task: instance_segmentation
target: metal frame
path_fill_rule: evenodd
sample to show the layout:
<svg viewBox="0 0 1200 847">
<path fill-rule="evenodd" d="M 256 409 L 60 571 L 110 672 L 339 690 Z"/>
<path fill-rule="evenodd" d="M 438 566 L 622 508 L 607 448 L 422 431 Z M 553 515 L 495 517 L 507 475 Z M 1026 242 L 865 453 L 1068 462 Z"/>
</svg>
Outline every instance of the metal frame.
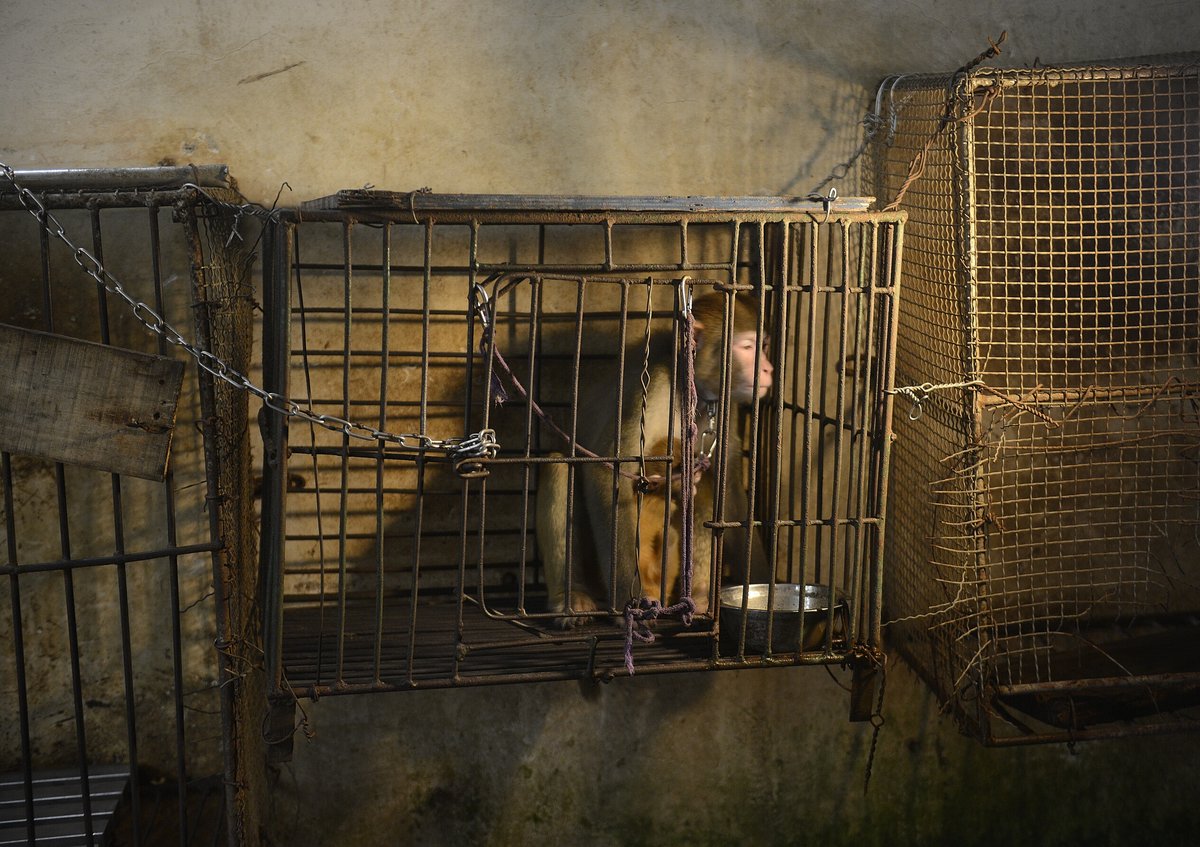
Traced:
<svg viewBox="0 0 1200 847">
<path fill-rule="evenodd" d="M 878 659 L 884 523 L 890 429 L 892 360 L 904 214 L 867 212 L 863 200 L 839 205 L 768 198 L 615 198 L 440 195 L 350 191 L 278 215 L 265 236 L 263 388 L 333 418 L 442 439 L 490 427 L 490 354 L 477 351 L 478 328 L 468 292 L 491 274 L 525 274 L 533 287 L 564 280 L 583 291 L 607 284 L 631 291 L 648 280 L 672 292 L 683 277 L 716 277 L 734 291 L 757 291 L 772 299 L 758 330 L 773 332 L 784 373 L 806 361 L 823 372 L 790 383 L 794 392 L 748 423 L 763 433 L 750 442 L 773 455 L 775 465 L 750 487 L 767 498 L 766 535 L 833 531 L 818 548 L 846 533 L 874 548 L 858 551 L 866 569 L 839 564 L 837 580 L 856 574 L 853 639 L 788 654 L 720 647 L 717 622 L 699 619 L 691 628 L 660 620 L 655 645 L 636 645 L 636 673 L 840 663 L 867 665 Z M 439 456 L 351 438 L 338 427 L 323 434 L 306 418 L 269 413 L 261 420 L 265 443 L 262 555 L 268 675 L 283 703 L 295 696 L 623 676 L 622 631 L 606 623 L 562 634 L 551 631 L 537 600 L 538 563 L 529 545 L 532 472 L 551 448 L 527 405 L 503 415 L 523 420 L 487 465 L 491 478 L 455 480 Z M 584 320 L 580 311 L 551 314 L 525 308 L 506 313 L 506 327 L 532 327 L 503 354 L 520 358 L 515 369 L 533 386 L 551 362 L 593 367 L 599 360 L 541 349 L 541 320 Z M 842 501 L 852 475 L 861 503 L 854 513 L 780 515 L 778 463 L 784 451 L 798 451 L 794 461 L 832 475 L 828 481 L 797 483 L 795 467 L 785 471 L 798 490 Z M 457 399 L 441 395 L 429 373 L 437 367 L 464 369 L 463 389 Z M 861 325 L 874 335 L 854 341 L 871 355 L 856 375 L 844 340 Z M 463 518 L 443 539 L 436 504 L 457 500 Z M 701 232 L 726 231 L 724 257 L 700 256 Z M 620 308 L 595 317 L 625 335 L 633 312 L 625 297 Z M 674 244 L 652 259 L 625 257 L 638 239 Z M 394 389 L 393 363 L 409 365 L 415 389 L 401 398 Z M 843 348 L 814 348 L 826 322 L 842 327 Z M 398 537 L 384 530 L 400 500 L 413 523 Z M 493 603 L 489 578 L 506 573 L 513 594 Z M 820 411 L 815 393 L 853 409 L 845 415 Z M 512 559 L 505 565 L 490 546 L 508 532 Z M 498 512 L 514 516 L 511 530 L 497 530 L 490 523 Z M 497 256 L 492 233 L 507 233 L 509 255 Z M 552 399 L 543 404 L 569 418 L 579 411 Z M 800 550 L 792 574 L 800 574 L 815 552 Z M 320 257 L 305 256 L 306 237 L 322 243 Z M 824 437 L 836 441 L 835 458 L 822 459 Z M 824 546 L 821 561 L 852 557 Z M 438 565 L 432 547 L 458 551 Z M 390 328 L 408 321 L 403 347 Z M 781 420 L 795 418 L 789 447 Z M 835 568 L 815 571 L 832 585 Z M 809 347 L 788 340 L 807 331 Z M 806 326 L 786 329 L 803 315 Z M 362 587 L 357 603 L 350 582 Z"/>
<path fill-rule="evenodd" d="M 910 76 L 887 83 L 898 112 L 894 128 L 877 148 L 875 191 L 890 197 L 900 188 L 925 141 L 939 133 L 901 207 L 910 212 L 898 382 L 938 386 L 913 408 L 919 420 L 900 424 L 893 481 L 906 492 L 889 536 L 889 634 L 971 733 L 987 744 L 1005 745 L 1195 730 L 1196 720 L 1168 712 L 1200 692 L 1200 670 L 1184 655 L 1187 627 L 1154 655 L 1177 655 L 1173 667 L 1108 654 L 1136 642 L 1140 620 L 1180 624 L 1196 603 L 1187 566 L 1173 570 L 1154 558 L 1187 546 L 1179 539 L 1197 524 L 1192 430 L 1197 376 L 1196 310 L 1200 284 L 1195 258 L 1200 236 L 1200 130 L 1200 60 L 1188 58 Z M 1142 724 L 1116 723 L 1133 716 L 1116 692 L 1145 692 Z M 1111 659 L 1107 672 L 1084 669 L 1088 652 Z M 1108 701 L 1111 721 L 1083 711 Z M 1170 534 L 1169 549 L 1154 552 L 1154 538 Z M 1077 639 L 1074 671 L 1068 665 L 1069 639 Z"/>
<path fill-rule="evenodd" d="M 216 490 L 216 466 L 200 464 L 180 474 L 170 462 L 164 482 L 158 484 L 36 459 L 19 459 L 0 453 L 0 485 L 3 489 L 5 562 L 0 567 L 8 591 L 12 642 L 4 663 L 12 665 L 20 749 L 7 751 L 20 763 L 16 783 L 0 788 L 12 819 L 31 845 L 77 828 L 84 843 L 97 843 L 107 825 L 122 827 L 123 839 L 134 845 L 165 837 L 184 845 L 219 839 L 225 827 L 226 798 L 235 791 L 224 773 L 196 774 L 186 724 L 204 696 L 232 698 L 232 689 L 210 694 L 186 690 L 187 650 L 195 633 L 183 631 L 182 616 L 202 614 L 201 598 L 181 597 L 181 562 L 198 554 L 211 558 L 215 584 L 220 590 L 225 553 L 214 523 L 202 521 L 204 540 L 189 540 L 181 535 L 180 495 L 189 509 L 205 507 L 203 492 Z M 95 169 L 15 172 L 18 184 L 35 192 L 47 212 L 81 211 L 88 217 L 67 221 L 77 243 L 91 236 L 87 249 L 103 266 L 106 246 L 115 257 L 132 237 L 148 245 L 149 267 L 138 270 L 140 295 L 160 316 L 177 307 L 166 289 L 173 273 L 189 281 L 208 261 L 196 235 L 187 247 L 180 238 L 169 260 L 163 250 L 163 212 L 183 216 L 202 199 L 196 187 L 230 197 L 224 166 L 196 168 Z M 30 327 L 171 355 L 171 346 L 161 335 L 156 338 L 109 306 L 106 292 L 78 268 L 7 186 L 0 190 L 0 220 L 16 234 L 23 226 L 35 240 L 41 303 L 20 317 Z M 31 691 L 31 667 L 43 681 L 50 656 L 28 654 L 28 625 L 62 632 L 70 671 L 66 691 L 72 710 L 62 727 L 74 735 L 74 762 L 69 767 L 54 751 L 70 745 L 33 723 L 33 700 L 58 696 L 55 688 Z M 38 468 L 52 472 L 54 499 L 48 510 L 58 526 L 59 555 L 31 561 L 26 550 L 38 548 L 38 539 L 17 519 L 23 499 L 42 487 Z M 154 676 L 140 660 L 148 630 L 163 633 L 171 667 L 169 725 L 161 726 L 137 702 L 161 695 L 147 690 Z M 161 757 L 144 751 L 146 737 L 173 738 L 173 767 L 161 786 L 149 782 L 142 766 Z M 121 656 L 119 693 L 93 679 L 97 650 L 114 650 Z M 119 769 L 92 757 L 98 745 L 103 759 L 114 756 L 109 706 L 117 706 L 123 716 L 124 751 Z M 168 608 L 147 605 L 131 594 L 131 585 L 160 588 L 168 595 Z M 50 575 L 62 576 L 62 617 L 45 603 Z M 117 630 L 112 644 L 85 643 L 86 634 L 115 621 Z M 128 525 L 128 514 L 163 509 L 153 528 Z M 109 782 L 121 789 L 127 780 L 126 797 L 109 823 L 115 801 L 100 800 Z M 111 603 L 115 619 L 79 599 L 81 580 L 88 593 Z M 107 530 L 78 514 L 81 508 L 102 507 L 112 522 Z M 229 710 L 223 707 L 219 725 L 226 752 L 232 746 Z M 59 796 L 59 811 L 46 818 L 43 797 Z M 83 305 L 87 291 L 97 295 L 91 322 Z M 212 376 L 200 371 L 199 389 L 211 391 Z M 63 321 L 62 302 L 78 303 Z M 89 737 L 89 727 L 100 728 L 100 743 Z M 209 653 L 212 676 L 217 674 L 217 655 Z M 109 489 L 108 500 L 90 492 Z M 198 384 L 188 379 L 185 392 Z M 66 809 L 73 797 L 78 809 Z"/>
</svg>

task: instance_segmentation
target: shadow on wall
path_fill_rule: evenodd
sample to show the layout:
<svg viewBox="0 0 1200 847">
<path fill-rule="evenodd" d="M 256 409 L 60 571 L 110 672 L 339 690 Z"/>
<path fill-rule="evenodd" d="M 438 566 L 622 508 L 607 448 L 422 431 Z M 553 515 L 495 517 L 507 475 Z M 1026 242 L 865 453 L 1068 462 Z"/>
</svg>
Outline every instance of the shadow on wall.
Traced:
<svg viewBox="0 0 1200 847">
<path fill-rule="evenodd" d="M 1133 739 L 1101 744 L 987 750 L 960 735 L 949 720 L 940 719 L 928 688 L 901 663 L 889 671 L 883 728 L 871 761 L 872 727 L 845 721 L 847 696 L 818 668 L 635 678 L 601 686 L 586 698 L 572 682 L 326 699 L 306 706 L 317 730 L 313 741 L 297 744 L 295 761 L 277 774 L 271 834 L 280 843 L 530 844 L 629 845 L 825 844 L 870 847 L 963 843 L 986 845 L 1097 843 L 1193 843 L 1200 811 L 1190 800 L 1190 775 L 1199 743 L 1196 737 Z M 1137 797 L 1135 808 L 1117 798 Z M 862 791 L 870 762 L 870 788 Z"/>
</svg>

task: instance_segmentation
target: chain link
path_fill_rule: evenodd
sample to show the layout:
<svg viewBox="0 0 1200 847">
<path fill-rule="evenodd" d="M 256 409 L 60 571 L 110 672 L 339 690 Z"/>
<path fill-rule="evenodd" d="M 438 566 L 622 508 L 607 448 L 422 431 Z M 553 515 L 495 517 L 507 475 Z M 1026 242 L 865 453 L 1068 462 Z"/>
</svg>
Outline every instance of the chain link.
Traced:
<svg viewBox="0 0 1200 847">
<path fill-rule="evenodd" d="M 82 270 L 111 294 L 119 298 L 129 306 L 134 316 L 148 330 L 191 355 L 202 369 L 238 389 L 257 397 L 266 407 L 289 418 L 299 419 L 354 438 L 390 444 L 401 450 L 425 455 L 438 454 L 456 464 L 494 458 L 500 449 L 493 429 L 486 429 L 471 435 L 439 440 L 420 433 L 394 433 L 331 415 L 321 414 L 277 393 L 265 390 L 209 351 L 199 348 L 190 342 L 151 306 L 129 294 L 118 279 L 89 251 L 73 242 L 62 225 L 34 193 L 20 184 L 12 167 L 0 161 L 0 173 L 13 187 L 23 207 L 35 217 L 46 231 L 64 244 Z M 196 186 L 188 185 L 211 202 L 216 202 Z"/>
</svg>

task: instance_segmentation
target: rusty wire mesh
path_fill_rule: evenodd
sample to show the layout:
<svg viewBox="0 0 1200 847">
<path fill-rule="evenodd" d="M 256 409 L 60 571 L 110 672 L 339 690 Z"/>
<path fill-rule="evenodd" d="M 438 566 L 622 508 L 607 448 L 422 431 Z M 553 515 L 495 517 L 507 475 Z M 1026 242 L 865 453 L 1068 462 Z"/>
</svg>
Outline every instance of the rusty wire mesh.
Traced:
<svg viewBox="0 0 1200 847">
<path fill-rule="evenodd" d="M 875 147 L 874 190 L 882 198 L 896 195 L 927 139 L 941 131 L 906 195 L 905 295 L 897 354 L 897 386 L 935 384 L 898 407 L 887 599 L 891 634 L 972 731 L 995 743 L 1184 727 L 1188 722 L 1160 714 L 1193 701 L 1200 679 L 1197 620 L 1200 429 L 1200 93 L 1195 59 L 1159 63 L 980 71 L 958 76 L 909 76 L 885 84 L 899 117 Z M 1145 715 L 1137 729 L 1099 728 L 1114 720 Z"/>
</svg>

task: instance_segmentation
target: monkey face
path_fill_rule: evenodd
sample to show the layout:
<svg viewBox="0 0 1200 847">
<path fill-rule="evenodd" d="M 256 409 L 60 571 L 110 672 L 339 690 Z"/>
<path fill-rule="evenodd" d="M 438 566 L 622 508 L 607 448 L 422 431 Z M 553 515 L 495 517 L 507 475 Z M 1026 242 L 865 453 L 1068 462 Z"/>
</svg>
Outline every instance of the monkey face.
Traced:
<svg viewBox="0 0 1200 847">
<path fill-rule="evenodd" d="M 734 402 L 744 404 L 765 397 L 772 385 L 773 366 L 768 357 L 765 337 L 761 346 L 757 343 L 755 332 L 741 331 L 734 334 L 731 352 L 731 396 Z M 758 375 L 758 392 L 756 397 L 754 391 L 754 383 L 756 371 Z"/>
</svg>

